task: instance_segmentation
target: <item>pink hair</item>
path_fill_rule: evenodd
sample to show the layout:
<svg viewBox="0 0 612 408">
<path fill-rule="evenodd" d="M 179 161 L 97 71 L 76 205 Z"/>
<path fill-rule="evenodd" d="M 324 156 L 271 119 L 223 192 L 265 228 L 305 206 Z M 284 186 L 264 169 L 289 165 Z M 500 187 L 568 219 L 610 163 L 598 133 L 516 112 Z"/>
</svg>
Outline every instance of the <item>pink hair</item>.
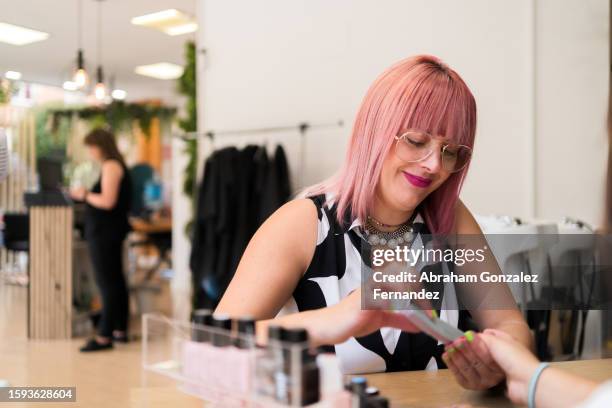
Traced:
<svg viewBox="0 0 612 408">
<path fill-rule="evenodd" d="M 306 190 L 308 196 L 324 193 L 332 193 L 337 204 L 337 216 L 340 223 L 346 222 L 345 217 L 365 219 L 372 204 L 384 161 L 393 146 L 395 136 L 404 130 L 411 128 L 423 130 L 435 135 L 443 135 L 456 143 L 473 147 L 476 127 L 476 104 L 473 96 L 467 86 L 457 73 L 435 56 L 421 55 L 405 59 L 390 67 L 371 85 L 358 111 L 343 166 L 335 176 Z M 449 233 L 454 223 L 454 210 L 469 164 L 459 172 L 454 173 L 435 191 L 430 194 L 421 204 L 425 220 L 432 233 L 443 234 Z"/>
</svg>

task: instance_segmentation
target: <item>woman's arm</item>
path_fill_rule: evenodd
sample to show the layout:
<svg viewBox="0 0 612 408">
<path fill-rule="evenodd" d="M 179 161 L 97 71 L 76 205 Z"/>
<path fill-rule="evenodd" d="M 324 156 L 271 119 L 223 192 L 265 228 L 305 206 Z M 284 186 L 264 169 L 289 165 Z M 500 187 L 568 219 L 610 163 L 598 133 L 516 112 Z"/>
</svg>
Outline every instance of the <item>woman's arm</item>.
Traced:
<svg viewBox="0 0 612 408">
<path fill-rule="evenodd" d="M 235 274 L 215 311 L 233 316 L 249 315 L 257 320 L 273 318 L 291 296 L 300 278 L 307 268 L 313 256 L 316 245 L 317 233 L 317 215 L 316 208 L 310 199 L 291 200 L 280 208 L 262 224 L 249 243 L 242 257 Z"/>
<path fill-rule="evenodd" d="M 361 310 L 361 293 L 359 288 L 338 303 L 324 308 L 296 313 L 275 318 L 278 312 L 291 296 L 299 280 L 308 267 L 314 254 L 317 237 L 317 210 L 311 200 L 301 199 L 289 202 L 276 211 L 259 229 L 248 244 L 234 276 L 215 312 L 229 315 L 233 317 L 250 315 L 257 320 L 256 333 L 258 343 L 263 344 L 267 342 L 267 331 L 269 324 L 276 324 L 287 328 L 296 327 L 304 328 L 309 332 L 311 346 L 340 343 L 352 336 L 363 336 L 383 327 L 394 327 L 413 332 L 418 330 L 403 315 L 391 312 L 372 310 Z"/>
<path fill-rule="evenodd" d="M 507 394 L 514 403 L 527 404 L 529 382 L 539 363 L 535 356 L 512 337 L 504 332 L 493 330 L 486 330 L 477 336 L 485 343 L 493 358 L 506 374 Z M 542 408 L 551 407 L 559 408 L 576 406 L 590 395 L 598 385 L 593 382 L 553 367 L 549 367 L 543 371 L 537 383 L 535 398 L 535 405 Z"/>
<path fill-rule="evenodd" d="M 532 336 L 527 324 L 515 304 L 510 290 L 505 283 L 488 284 L 478 283 L 465 283 L 459 289 L 462 299 L 470 298 L 466 300 L 470 307 L 470 312 L 480 330 L 491 329 L 496 329 L 506 333 L 527 348 L 532 349 Z M 442 357 L 460 385 L 466 388 L 480 390 L 491 388 L 501 382 L 504 378 L 504 372 L 493 359 L 486 345 L 481 339 L 470 334 L 457 340 L 447 347 Z M 478 225 L 468 209 L 459 201 L 457 206 L 455 222 L 455 228 L 458 244 L 469 247 L 484 247 L 486 242 Z M 463 272 L 480 274 L 484 270 L 501 273 L 492 253 L 488 251 L 483 262 L 478 262 L 478 270 Z"/>
<path fill-rule="evenodd" d="M 533 349 L 533 341 L 531 333 L 527 324 L 518 308 L 515 307 L 511 308 L 506 307 L 509 302 L 498 299 L 503 296 L 514 303 L 511 291 L 505 284 L 496 284 L 492 285 L 488 285 L 487 289 L 496 290 L 496 302 L 490 310 L 485 307 L 473 308 L 470 313 L 481 330 L 488 328 L 501 330 L 507 333 L 529 349 Z M 457 205 L 456 216 L 456 230 L 459 235 L 475 237 L 482 237 L 485 242 L 482 231 L 473 216 L 464 204 L 459 200 Z M 482 270 L 499 270 L 499 267 L 491 252 L 485 262 L 491 264 L 489 267 L 480 263 L 479 268 L 485 268 Z"/>
<path fill-rule="evenodd" d="M 87 193 L 84 198 L 86 202 L 94 207 L 106 210 L 112 209 L 116 204 L 118 198 L 121 180 L 124 172 L 123 167 L 115 160 L 107 160 L 103 163 L 101 171 L 102 175 L 101 193 Z"/>
</svg>

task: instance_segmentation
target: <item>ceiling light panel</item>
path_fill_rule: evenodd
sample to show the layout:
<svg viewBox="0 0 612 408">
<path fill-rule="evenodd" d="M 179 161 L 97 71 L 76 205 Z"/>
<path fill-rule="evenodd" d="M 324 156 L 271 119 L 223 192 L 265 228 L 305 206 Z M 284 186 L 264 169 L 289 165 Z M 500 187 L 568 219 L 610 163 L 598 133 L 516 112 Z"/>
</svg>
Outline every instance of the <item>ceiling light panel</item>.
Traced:
<svg viewBox="0 0 612 408">
<path fill-rule="evenodd" d="M 175 64 L 163 62 L 153 64 L 137 66 L 134 71 L 137 74 L 164 80 L 174 79 L 178 78 L 182 75 L 183 71 L 183 67 Z"/>
<path fill-rule="evenodd" d="M 22 75 L 20 72 L 14 71 L 6 71 L 5 74 L 5 78 L 12 80 L 17 80 L 21 79 Z"/>
<path fill-rule="evenodd" d="M 8 43 L 9 44 L 19 46 L 45 40 L 49 38 L 49 34 L 48 33 L 10 24 L 2 22 L 0 22 L 0 42 Z"/>
<path fill-rule="evenodd" d="M 140 16 L 131 19 L 131 24 L 155 29 L 172 36 L 190 33 L 196 31 L 198 27 L 196 23 L 191 16 L 176 9 L 169 9 L 165 10 Z"/>
</svg>

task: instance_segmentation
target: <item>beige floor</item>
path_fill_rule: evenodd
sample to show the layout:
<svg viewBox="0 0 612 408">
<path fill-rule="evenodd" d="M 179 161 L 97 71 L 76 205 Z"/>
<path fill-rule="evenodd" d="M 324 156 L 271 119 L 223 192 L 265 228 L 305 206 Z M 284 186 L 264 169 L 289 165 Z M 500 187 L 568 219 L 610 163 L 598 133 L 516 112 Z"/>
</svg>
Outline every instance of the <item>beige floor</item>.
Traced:
<svg viewBox="0 0 612 408">
<path fill-rule="evenodd" d="M 23 287 L 11 286 L 0 283 L 0 379 L 8 381 L 11 386 L 75 386 L 77 403 L 0 403 L 0 406 L 24 407 L 28 406 L 41 407 L 63 406 L 68 407 L 136 407 L 141 408 L 174 406 L 179 407 L 203 407 L 203 402 L 177 391 L 175 382 L 152 373 L 144 373 L 141 368 L 141 347 L 139 342 L 116 346 L 115 350 L 89 354 L 83 354 L 78 351 L 84 339 L 77 339 L 62 341 L 28 341 L 26 334 L 26 303 L 27 289 Z"/>
</svg>

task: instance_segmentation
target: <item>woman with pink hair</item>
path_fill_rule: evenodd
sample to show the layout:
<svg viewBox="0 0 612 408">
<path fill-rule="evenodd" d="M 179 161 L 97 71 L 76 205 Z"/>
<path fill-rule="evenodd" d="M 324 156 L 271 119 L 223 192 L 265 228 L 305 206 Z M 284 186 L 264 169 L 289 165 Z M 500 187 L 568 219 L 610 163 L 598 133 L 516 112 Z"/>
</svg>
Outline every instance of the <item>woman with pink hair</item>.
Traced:
<svg viewBox="0 0 612 408">
<path fill-rule="evenodd" d="M 307 328 L 312 345 L 329 347 L 338 355 L 344 373 L 432 369 L 449 366 L 462 386 L 472 389 L 487 389 L 504 380 L 503 372 L 492 359 L 484 342 L 461 339 L 445 352 L 445 347 L 418 330 L 404 315 L 386 310 L 361 310 L 361 269 L 365 261 L 363 249 L 369 245 L 395 245 L 421 242 L 425 234 L 482 234 L 472 215 L 458 197 L 469 166 L 476 131 L 476 105 L 473 95 L 458 74 L 437 58 L 430 56 L 416 56 L 399 62 L 384 72 L 369 89 L 359 109 L 343 166 L 334 177 L 307 190 L 303 196 L 284 205 L 263 224 L 249 243 L 237 270 L 216 311 L 233 316 L 250 315 L 257 319 L 257 337 L 264 342 L 269 324 Z M 531 342 L 530 332 L 521 314 L 515 307 L 498 310 L 473 309 L 465 312 L 461 310 L 452 284 L 444 288 L 442 305 L 439 309 L 442 319 L 465 330 L 468 319 L 473 319 L 479 330 L 489 328 L 506 332 L 528 347 Z"/>
</svg>

